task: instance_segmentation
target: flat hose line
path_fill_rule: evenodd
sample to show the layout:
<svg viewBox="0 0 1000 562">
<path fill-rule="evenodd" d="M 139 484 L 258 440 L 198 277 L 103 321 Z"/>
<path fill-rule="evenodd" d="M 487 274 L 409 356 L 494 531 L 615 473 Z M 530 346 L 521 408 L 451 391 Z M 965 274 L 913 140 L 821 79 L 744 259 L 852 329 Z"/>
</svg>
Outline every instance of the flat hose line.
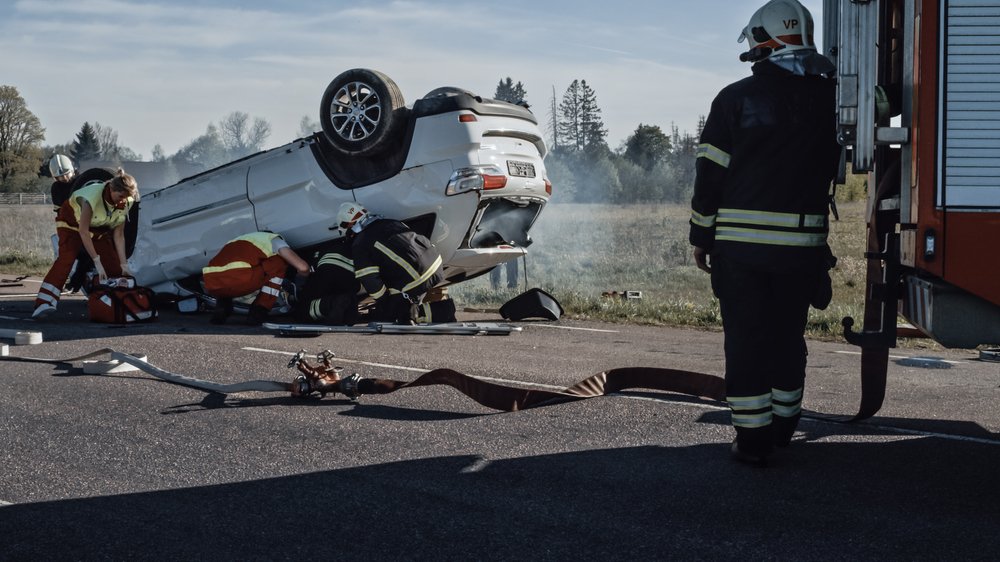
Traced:
<svg viewBox="0 0 1000 562">
<path fill-rule="evenodd" d="M 361 394 L 387 394 L 406 388 L 437 385 L 450 386 L 486 408 L 510 412 L 563 402 L 596 397 L 631 389 L 649 389 L 705 398 L 724 403 L 726 399 L 724 378 L 718 376 L 677 369 L 644 367 L 612 369 L 598 373 L 560 391 L 519 388 L 486 381 L 449 369 L 433 369 L 410 381 L 367 378 L 360 381 L 358 388 Z M 80 356 L 61 359 L 3 356 L 0 360 L 56 364 L 70 363 L 108 354 L 115 360 L 127 363 L 157 378 L 167 382 L 212 393 L 225 394 L 255 391 L 260 392 L 292 392 L 294 384 L 268 380 L 253 380 L 230 384 L 220 384 L 166 371 L 132 355 L 109 348 L 103 348 Z M 862 402 L 858 413 L 852 417 L 803 411 L 804 416 L 838 422 L 853 422 L 869 418 L 878 411 L 884 395 L 885 379 L 883 374 L 879 391 L 877 377 L 862 378 Z M 878 400 L 866 399 L 866 393 L 872 393 Z"/>
</svg>

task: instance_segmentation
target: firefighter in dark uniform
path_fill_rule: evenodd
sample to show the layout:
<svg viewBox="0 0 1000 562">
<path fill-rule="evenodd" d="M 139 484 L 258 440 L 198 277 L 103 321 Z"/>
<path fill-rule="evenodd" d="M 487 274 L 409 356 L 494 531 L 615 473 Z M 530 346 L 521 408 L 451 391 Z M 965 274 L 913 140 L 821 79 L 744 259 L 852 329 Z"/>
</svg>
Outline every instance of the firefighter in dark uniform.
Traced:
<svg viewBox="0 0 1000 562">
<path fill-rule="evenodd" d="M 319 250 L 313 267 L 314 271 L 307 279 L 295 308 L 295 317 L 300 322 L 334 325 L 352 325 L 360 320 L 358 309 L 360 284 L 356 277 L 350 242 L 346 237 L 338 239 Z"/>
<path fill-rule="evenodd" d="M 402 222 L 371 214 L 359 203 L 348 203 L 342 205 L 338 214 L 340 231 L 351 241 L 351 249 L 356 277 L 367 294 L 375 300 L 373 320 L 409 324 L 420 321 L 424 307 L 422 301 L 424 294 L 443 280 L 442 257 L 426 237 L 415 232 Z"/>
<path fill-rule="evenodd" d="M 72 161 L 68 156 L 61 154 L 54 154 L 49 161 L 49 166 L 50 174 L 53 179 L 50 192 L 55 211 L 57 212 L 61 206 L 69 197 L 72 192 L 74 180 L 78 174 Z"/>
<path fill-rule="evenodd" d="M 763 465 L 774 446 L 788 446 L 800 418 L 807 354 L 804 333 L 810 304 L 821 309 L 829 304 L 832 255 L 827 244 L 830 192 L 841 150 L 836 140 L 835 90 L 832 63 L 815 50 L 811 14 L 795 0 L 771 0 L 753 15 L 739 40 L 748 39 L 750 49 L 739 58 L 754 63 L 751 76 L 725 87 L 714 100 L 698 146 L 690 234 L 697 266 L 711 274 L 713 292 L 719 299 L 725 335 L 726 389 L 736 435 L 731 452 L 736 459 Z"/>
<path fill-rule="evenodd" d="M 79 184 L 77 171 L 70 157 L 62 154 L 54 154 L 49 161 L 50 174 L 54 181 L 51 186 L 50 193 L 54 208 L 57 213 L 64 202 L 69 199 L 70 195 Z M 94 265 L 87 252 L 81 249 L 66 287 L 70 292 L 75 292 L 81 289 Z M 126 244 L 129 238 L 126 234 Z M 128 222 L 125 228 L 129 228 Z M 127 246 L 126 251 L 129 254 Z"/>
</svg>

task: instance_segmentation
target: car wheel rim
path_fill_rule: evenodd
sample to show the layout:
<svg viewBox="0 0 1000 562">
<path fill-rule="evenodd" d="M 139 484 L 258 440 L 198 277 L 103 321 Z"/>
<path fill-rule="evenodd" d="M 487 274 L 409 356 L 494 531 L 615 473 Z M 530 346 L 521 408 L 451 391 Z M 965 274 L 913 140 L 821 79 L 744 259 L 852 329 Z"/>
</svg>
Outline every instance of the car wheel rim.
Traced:
<svg viewBox="0 0 1000 562">
<path fill-rule="evenodd" d="M 376 91 L 370 86 L 362 82 L 350 82 L 339 89 L 333 99 L 330 109 L 331 122 L 336 133 L 342 138 L 349 141 L 359 141 L 371 137 L 376 131 L 381 120 L 382 111 L 379 97 Z"/>
</svg>

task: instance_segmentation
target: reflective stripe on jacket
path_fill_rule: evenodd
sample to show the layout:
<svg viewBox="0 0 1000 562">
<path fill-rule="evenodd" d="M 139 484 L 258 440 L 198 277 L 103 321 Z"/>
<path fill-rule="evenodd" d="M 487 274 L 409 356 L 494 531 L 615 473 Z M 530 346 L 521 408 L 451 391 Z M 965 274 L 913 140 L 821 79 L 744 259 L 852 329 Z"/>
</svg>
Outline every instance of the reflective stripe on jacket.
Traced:
<svg viewBox="0 0 1000 562">
<path fill-rule="evenodd" d="M 266 232 L 256 232 L 238 237 L 227 243 L 202 271 L 203 274 L 211 274 L 238 269 L 254 267 L 270 257 L 277 255 L 277 250 L 282 247 L 287 246 L 278 234 Z"/>
<path fill-rule="evenodd" d="M 373 222 L 357 235 L 352 245 L 356 277 L 370 296 L 377 299 L 387 294 L 406 293 L 412 295 L 421 295 L 444 279 L 441 269 L 442 258 L 427 238 L 413 231 L 402 222 L 388 219 L 380 219 Z"/>
</svg>

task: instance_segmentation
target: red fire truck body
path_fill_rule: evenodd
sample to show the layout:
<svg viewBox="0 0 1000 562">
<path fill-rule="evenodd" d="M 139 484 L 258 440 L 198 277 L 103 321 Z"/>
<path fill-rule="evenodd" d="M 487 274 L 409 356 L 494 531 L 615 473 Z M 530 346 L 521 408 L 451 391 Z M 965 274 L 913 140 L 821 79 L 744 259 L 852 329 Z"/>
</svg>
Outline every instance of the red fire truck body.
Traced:
<svg viewBox="0 0 1000 562">
<path fill-rule="evenodd" d="M 824 51 L 838 66 L 838 116 L 840 140 L 853 173 L 869 173 L 869 278 L 864 330 L 855 334 L 845 321 L 847 339 L 864 347 L 895 346 L 897 312 L 926 334 L 946 346 L 967 348 L 1000 343 L 1000 72 L 1000 0 L 824 0 Z"/>
</svg>

